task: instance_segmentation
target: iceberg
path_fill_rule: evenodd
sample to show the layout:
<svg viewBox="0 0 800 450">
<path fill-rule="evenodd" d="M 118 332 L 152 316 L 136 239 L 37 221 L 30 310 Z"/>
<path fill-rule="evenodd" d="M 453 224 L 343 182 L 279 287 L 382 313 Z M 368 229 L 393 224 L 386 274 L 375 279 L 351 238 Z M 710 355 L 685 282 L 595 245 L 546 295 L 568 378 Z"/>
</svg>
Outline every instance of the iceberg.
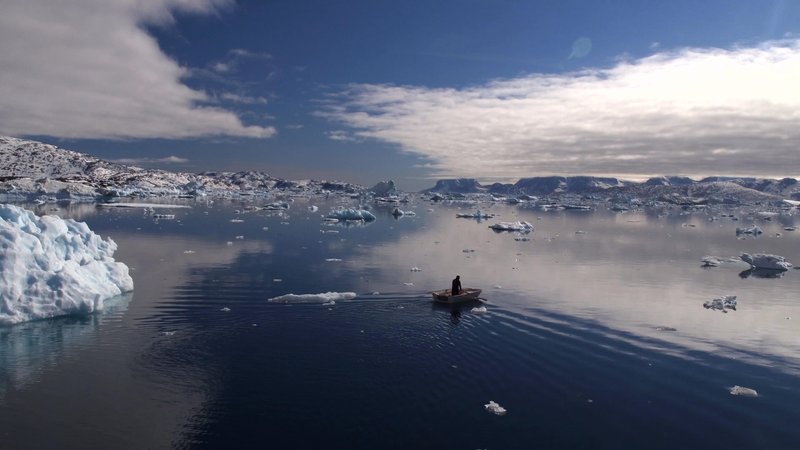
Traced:
<svg viewBox="0 0 800 450">
<path fill-rule="evenodd" d="M 478 210 L 474 213 L 457 213 L 456 216 L 458 218 L 480 219 L 484 219 L 493 218 L 495 214 L 492 214 L 484 213 L 479 210 Z"/>
<path fill-rule="evenodd" d="M 495 231 L 510 231 L 529 232 L 533 231 L 534 228 L 532 224 L 526 221 L 519 221 L 515 222 L 499 222 L 495 224 L 488 226 Z"/>
<path fill-rule="evenodd" d="M 31 211 L 11 205 L 0 205 L 0 246 L 4 249 L 0 257 L 0 324 L 14 324 L 37 319 L 41 319 L 73 314 L 86 314 L 101 310 L 105 300 L 133 290 L 133 282 L 126 265 L 112 259 L 118 245 L 109 238 L 105 240 L 90 230 L 85 223 L 53 216 L 38 217 Z"/>
<path fill-rule="evenodd" d="M 763 233 L 763 230 L 759 227 L 754 225 L 753 227 L 737 227 L 736 230 L 736 235 L 751 235 L 755 236 L 759 235 Z"/>
<path fill-rule="evenodd" d="M 312 303 L 329 304 L 338 300 L 349 300 L 354 298 L 358 295 L 353 292 L 324 292 L 326 293 L 310 294 L 294 294 L 292 293 L 268 299 L 267 301 L 273 303 Z"/>
<path fill-rule="evenodd" d="M 704 308 L 709 309 L 718 310 L 726 313 L 730 310 L 736 311 L 737 300 L 736 302 L 737 296 L 729 295 L 725 295 L 727 296 L 718 297 L 704 303 Z"/>
<path fill-rule="evenodd" d="M 376 216 L 367 210 L 359 209 L 347 208 L 349 209 L 339 209 L 331 211 L 326 217 L 330 219 L 341 220 L 348 220 L 363 221 L 368 222 L 376 220 Z"/>
<path fill-rule="evenodd" d="M 743 396 L 752 397 L 758 397 L 758 394 L 756 390 L 751 388 L 743 387 L 736 385 L 729 390 L 731 395 Z"/>
<path fill-rule="evenodd" d="M 485 409 L 490 412 L 496 415 L 505 415 L 507 411 L 507 410 L 495 402 L 490 400 L 490 402 L 489 403 L 484 405 Z"/>
<path fill-rule="evenodd" d="M 750 264 L 753 269 L 763 269 L 785 271 L 794 266 L 782 256 L 770 254 L 753 254 L 743 253 L 739 256 L 741 260 Z"/>
</svg>

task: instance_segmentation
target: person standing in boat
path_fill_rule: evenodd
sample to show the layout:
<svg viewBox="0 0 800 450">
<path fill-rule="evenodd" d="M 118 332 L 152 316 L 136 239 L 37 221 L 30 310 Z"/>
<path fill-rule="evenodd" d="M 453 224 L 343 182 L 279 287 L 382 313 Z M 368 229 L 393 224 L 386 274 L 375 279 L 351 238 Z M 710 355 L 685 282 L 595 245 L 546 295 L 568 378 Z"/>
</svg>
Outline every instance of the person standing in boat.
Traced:
<svg viewBox="0 0 800 450">
<path fill-rule="evenodd" d="M 458 295 L 460 294 L 462 289 L 461 286 L 460 277 L 458 274 L 452 282 L 451 293 L 451 295 Z"/>
</svg>

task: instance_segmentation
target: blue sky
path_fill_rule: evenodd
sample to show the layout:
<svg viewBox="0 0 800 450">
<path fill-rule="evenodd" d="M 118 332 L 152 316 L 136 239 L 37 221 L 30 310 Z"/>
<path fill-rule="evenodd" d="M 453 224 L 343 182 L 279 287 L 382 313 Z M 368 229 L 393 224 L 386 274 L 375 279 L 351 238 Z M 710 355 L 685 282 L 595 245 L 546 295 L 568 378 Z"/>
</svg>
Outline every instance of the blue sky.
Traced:
<svg viewBox="0 0 800 450">
<path fill-rule="evenodd" d="M 405 189 L 427 188 L 438 177 L 468 176 L 488 181 L 513 181 L 522 176 L 589 173 L 637 178 L 653 174 L 800 176 L 800 3 L 786 0 L 732 1 L 365 1 L 91 0 L 55 3 L 44 0 L 7 0 L 0 28 L 0 133 L 41 140 L 102 157 L 173 170 L 261 170 L 287 178 L 333 178 L 368 184 L 393 177 Z"/>
</svg>

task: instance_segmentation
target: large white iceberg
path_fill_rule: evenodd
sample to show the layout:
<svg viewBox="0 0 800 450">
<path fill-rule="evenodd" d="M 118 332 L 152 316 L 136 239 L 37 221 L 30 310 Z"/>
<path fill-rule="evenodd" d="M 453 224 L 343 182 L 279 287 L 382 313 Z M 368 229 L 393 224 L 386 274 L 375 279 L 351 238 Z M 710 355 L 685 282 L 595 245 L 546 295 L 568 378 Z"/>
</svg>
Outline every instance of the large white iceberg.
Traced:
<svg viewBox="0 0 800 450">
<path fill-rule="evenodd" d="M 116 243 L 109 238 L 105 240 L 90 230 L 85 223 L 53 216 L 36 216 L 33 212 L 11 205 L 0 205 L 0 311 L 0 324 L 13 324 L 32 320 L 79 313 L 86 314 L 103 309 L 103 301 L 133 289 L 133 281 L 125 264 L 115 261 L 113 255 L 117 248 Z"/>
<path fill-rule="evenodd" d="M 750 264 L 753 269 L 764 269 L 785 271 L 794 266 L 782 256 L 770 254 L 754 254 L 742 253 L 740 256 L 741 260 Z"/>
<path fill-rule="evenodd" d="M 310 294 L 292 294 L 292 293 L 268 299 L 268 302 L 277 303 L 327 303 L 334 302 L 338 300 L 347 300 L 355 298 L 357 294 L 353 292 L 324 292 L 326 293 Z"/>
</svg>

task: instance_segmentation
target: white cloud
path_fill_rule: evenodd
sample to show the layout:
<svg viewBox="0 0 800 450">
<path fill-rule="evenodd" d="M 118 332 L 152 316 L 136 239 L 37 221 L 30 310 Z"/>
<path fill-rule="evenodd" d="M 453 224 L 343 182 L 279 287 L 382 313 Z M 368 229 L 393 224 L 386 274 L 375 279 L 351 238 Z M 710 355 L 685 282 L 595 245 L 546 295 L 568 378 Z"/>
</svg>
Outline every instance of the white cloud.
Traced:
<svg viewBox="0 0 800 450">
<path fill-rule="evenodd" d="M 146 24 L 170 25 L 174 20 L 173 13 L 177 11 L 211 15 L 233 3 L 229 0 L 76 0 L 69 1 L 27 0 L 5 0 L 0 18 L 0 133 L 15 135 L 45 135 L 69 138 L 179 138 L 215 135 L 268 137 L 276 133 L 273 127 L 247 126 L 232 112 L 222 108 L 202 105 L 210 100 L 205 92 L 189 88 L 180 81 L 190 73 L 162 52 L 155 39 L 144 30 Z"/>
<path fill-rule="evenodd" d="M 618 61 L 613 67 L 562 74 L 535 74 L 462 88 L 357 84 L 333 97 L 320 114 L 351 129 L 355 136 L 397 144 L 405 151 L 431 158 L 436 176 L 473 176 L 489 178 L 508 178 L 557 173 L 637 175 L 666 173 L 703 174 L 711 173 L 800 175 L 800 40 L 768 41 L 757 46 L 726 49 L 687 49 L 658 53 L 643 59 Z"/>
<path fill-rule="evenodd" d="M 335 130 L 331 131 L 324 132 L 329 139 L 337 141 L 354 141 L 358 140 L 349 133 L 343 130 Z"/>
<path fill-rule="evenodd" d="M 238 94 L 227 92 L 221 94 L 220 98 L 223 100 L 235 103 L 246 104 L 266 104 L 269 102 L 266 98 L 258 96 L 257 97 Z"/>
</svg>

